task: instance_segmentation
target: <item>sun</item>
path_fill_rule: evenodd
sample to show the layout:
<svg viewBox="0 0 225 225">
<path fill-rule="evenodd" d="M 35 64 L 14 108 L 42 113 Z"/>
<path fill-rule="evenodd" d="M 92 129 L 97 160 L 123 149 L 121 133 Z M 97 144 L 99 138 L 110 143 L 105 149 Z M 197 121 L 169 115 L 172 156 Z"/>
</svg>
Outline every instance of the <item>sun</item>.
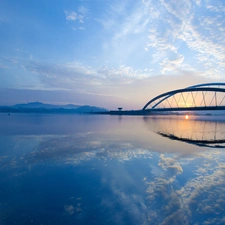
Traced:
<svg viewBox="0 0 225 225">
<path fill-rule="evenodd" d="M 185 117 L 186 120 L 190 118 L 189 117 L 187 114 Z"/>
</svg>

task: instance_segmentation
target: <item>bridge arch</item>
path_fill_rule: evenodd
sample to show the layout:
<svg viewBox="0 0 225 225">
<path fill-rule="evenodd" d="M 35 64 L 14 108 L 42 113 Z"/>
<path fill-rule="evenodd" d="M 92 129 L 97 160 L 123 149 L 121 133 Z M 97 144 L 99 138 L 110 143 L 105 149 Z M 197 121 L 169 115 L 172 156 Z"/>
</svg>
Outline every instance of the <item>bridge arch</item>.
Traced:
<svg viewBox="0 0 225 225">
<path fill-rule="evenodd" d="M 172 91 L 166 92 L 155 97 L 145 104 L 142 110 L 174 111 L 191 110 L 225 110 L 225 83 L 206 83 L 204 84 L 200 84 L 181 89 L 174 90 Z"/>
</svg>

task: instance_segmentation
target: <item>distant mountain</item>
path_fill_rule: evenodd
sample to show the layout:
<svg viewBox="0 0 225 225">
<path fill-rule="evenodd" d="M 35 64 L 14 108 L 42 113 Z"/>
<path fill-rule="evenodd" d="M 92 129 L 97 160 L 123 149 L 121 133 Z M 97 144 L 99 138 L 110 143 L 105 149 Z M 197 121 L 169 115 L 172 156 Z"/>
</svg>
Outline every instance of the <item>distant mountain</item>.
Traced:
<svg viewBox="0 0 225 225">
<path fill-rule="evenodd" d="M 86 106 L 82 106 L 76 109 L 76 111 L 80 113 L 85 112 L 85 113 L 90 112 L 105 112 L 109 110 L 106 110 L 106 109 L 93 106 L 85 105 Z"/>
<path fill-rule="evenodd" d="M 28 102 L 30 103 L 21 104 L 17 104 L 13 106 L 10 107 L 17 108 L 39 108 L 54 109 L 58 108 L 71 109 L 75 109 L 79 107 L 81 107 L 81 105 L 68 104 L 66 105 L 59 105 L 45 104 L 41 102 Z"/>
<path fill-rule="evenodd" d="M 85 106 L 71 104 L 63 105 L 59 105 L 45 104 L 41 102 L 31 102 L 29 103 L 22 104 L 18 104 L 11 106 L 0 106 L 0 112 L 28 112 L 26 113 L 33 112 L 37 112 L 42 113 L 40 112 L 47 113 L 90 113 L 105 112 L 109 111 L 107 109 L 94 106 L 84 105 Z"/>
</svg>

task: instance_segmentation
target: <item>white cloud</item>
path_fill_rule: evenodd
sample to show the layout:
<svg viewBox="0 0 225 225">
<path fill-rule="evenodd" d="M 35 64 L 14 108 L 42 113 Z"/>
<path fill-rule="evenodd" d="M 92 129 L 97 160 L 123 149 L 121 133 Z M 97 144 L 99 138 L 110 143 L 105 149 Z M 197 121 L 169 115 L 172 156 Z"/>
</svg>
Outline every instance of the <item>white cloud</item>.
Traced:
<svg viewBox="0 0 225 225">
<path fill-rule="evenodd" d="M 224 3 L 223 1 L 219 0 L 215 2 L 216 1 L 209 0 L 211 1 L 206 1 L 206 3 L 205 7 L 212 12 L 217 12 L 215 13 L 222 12 L 224 13 L 225 12 L 225 8 Z"/>
<path fill-rule="evenodd" d="M 64 10 L 64 12 L 66 16 L 66 20 L 69 21 L 73 22 L 76 26 L 75 28 L 73 24 L 72 30 L 85 30 L 85 29 L 84 25 L 80 26 L 80 25 L 85 23 L 85 18 L 88 12 L 88 10 L 84 7 L 82 6 L 78 8 L 77 12 L 74 11 L 70 11 Z"/>
<path fill-rule="evenodd" d="M 73 11 L 72 12 L 64 11 L 66 16 L 66 20 L 71 21 L 75 21 L 78 17 L 77 18 L 77 13 Z"/>
<path fill-rule="evenodd" d="M 183 20 L 189 17 L 190 15 L 191 10 L 192 6 L 192 2 L 189 0 L 182 0 L 178 2 L 173 0 L 168 1 L 162 0 L 161 1 L 162 5 L 164 6 L 169 13 L 181 20 Z"/>
<path fill-rule="evenodd" d="M 158 63 L 163 67 L 161 71 L 162 73 L 166 74 L 166 72 L 175 71 L 177 63 L 181 62 L 182 60 L 181 56 L 185 57 L 186 63 L 190 63 L 191 67 L 193 68 L 199 65 L 203 72 L 203 75 L 215 77 L 214 78 L 223 76 L 223 72 L 221 72 L 225 67 L 225 53 L 224 44 L 225 46 L 224 26 L 225 22 L 222 15 L 222 11 L 219 11 L 217 16 L 210 16 L 207 12 L 199 17 L 195 12 L 196 9 L 194 3 L 190 1 L 172 1 L 164 1 L 162 0 L 160 5 L 152 4 L 152 2 L 148 2 L 147 7 L 154 7 L 154 12 L 157 12 L 157 16 L 153 18 L 149 24 L 149 34 L 148 36 L 149 40 L 146 47 L 151 54 L 154 63 Z M 207 73 L 206 71 L 215 67 L 220 69 L 212 74 Z M 206 10 L 201 2 L 199 0 L 196 4 L 204 11 Z M 195 58 L 196 52 L 198 57 L 196 57 L 194 63 L 190 56 L 194 55 Z M 189 48 L 184 50 L 183 49 L 183 43 Z M 174 55 L 178 55 L 175 57 L 180 59 L 178 60 L 174 59 Z M 219 8 L 222 10 L 222 6 Z M 184 42 L 180 42 L 181 39 Z"/>
<path fill-rule="evenodd" d="M 192 49 L 196 51 L 201 55 L 202 59 L 203 60 L 207 62 L 210 61 L 212 61 L 219 65 L 224 66 L 225 51 L 225 47 L 217 42 L 215 42 L 207 37 L 206 37 L 200 33 L 197 29 L 192 26 L 188 25 L 190 26 L 186 26 L 186 28 L 184 32 L 185 36 L 185 40 L 188 46 Z M 213 32 L 215 31 L 211 31 L 209 32 Z"/>
<path fill-rule="evenodd" d="M 169 59 L 167 58 L 163 60 L 160 64 L 162 68 L 162 74 L 163 74 L 167 71 L 173 71 L 173 72 L 177 71 L 177 70 L 181 65 L 184 59 L 184 56 L 180 55 L 175 56 L 178 58 L 174 59 Z"/>
</svg>

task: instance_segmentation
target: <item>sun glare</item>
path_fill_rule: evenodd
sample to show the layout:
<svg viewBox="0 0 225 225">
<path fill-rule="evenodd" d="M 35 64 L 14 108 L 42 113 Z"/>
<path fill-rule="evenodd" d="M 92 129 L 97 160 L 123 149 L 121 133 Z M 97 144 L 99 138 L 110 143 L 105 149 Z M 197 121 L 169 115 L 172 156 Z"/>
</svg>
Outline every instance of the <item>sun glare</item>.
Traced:
<svg viewBox="0 0 225 225">
<path fill-rule="evenodd" d="M 190 118 L 189 117 L 187 114 L 185 117 L 186 120 Z"/>
</svg>

